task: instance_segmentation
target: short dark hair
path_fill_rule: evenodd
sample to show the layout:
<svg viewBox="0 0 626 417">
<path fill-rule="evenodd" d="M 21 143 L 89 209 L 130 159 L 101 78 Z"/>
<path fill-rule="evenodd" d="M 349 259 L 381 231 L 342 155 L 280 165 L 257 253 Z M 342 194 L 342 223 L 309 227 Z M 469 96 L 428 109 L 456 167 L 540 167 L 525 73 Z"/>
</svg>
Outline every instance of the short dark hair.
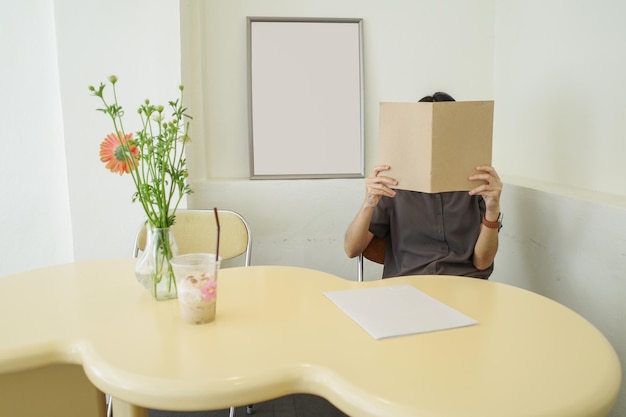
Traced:
<svg viewBox="0 0 626 417">
<path fill-rule="evenodd" d="M 430 96 L 426 96 L 419 100 L 419 102 L 435 102 L 452 101 L 456 101 L 453 97 L 448 94 L 444 92 L 437 92 Z"/>
</svg>

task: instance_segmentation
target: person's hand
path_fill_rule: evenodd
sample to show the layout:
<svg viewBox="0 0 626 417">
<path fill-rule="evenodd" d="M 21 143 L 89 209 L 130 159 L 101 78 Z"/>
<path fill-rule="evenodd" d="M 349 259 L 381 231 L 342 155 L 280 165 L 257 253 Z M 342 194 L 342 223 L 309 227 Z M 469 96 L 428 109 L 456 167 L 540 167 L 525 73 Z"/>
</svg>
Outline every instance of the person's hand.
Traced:
<svg viewBox="0 0 626 417">
<path fill-rule="evenodd" d="M 366 184 L 366 196 L 365 205 L 369 207 L 375 207 L 382 196 L 394 197 L 397 193 L 389 186 L 394 186 L 399 183 L 394 179 L 386 176 L 380 176 L 381 172 L 389 170 L 391 166 L 385 165 L 380 165 L 375 167 L 371 174 L 366 179 L 365 186 Z"/>
<path fill-rule="evenodd" d="M 485 183 L 476 187 L 469 192 L 470 195 L 478 195 L 482 196 L 485 202 L 487 212 L 486 213 L 486 218 L 494 222 L 500 212 L 500 198 L 502 190 L 502 183 L 495 169 L 490 166 L 479 166 L 475 169 L 481 172 L 469 177 L 469 181 L 484 181 Z"/>
</svg>

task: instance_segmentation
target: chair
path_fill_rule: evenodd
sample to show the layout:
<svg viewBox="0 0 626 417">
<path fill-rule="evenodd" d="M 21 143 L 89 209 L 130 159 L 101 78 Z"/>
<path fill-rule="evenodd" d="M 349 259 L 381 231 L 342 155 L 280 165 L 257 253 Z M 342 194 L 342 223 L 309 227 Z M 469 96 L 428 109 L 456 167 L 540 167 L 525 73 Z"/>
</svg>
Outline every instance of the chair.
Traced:
<svg viewBox="0 0 626 417">
<path fill-rule="evenodd" d="M 385 239 L 374 236 L 369 244 L 366 248 L 362 253 L 358 255 L 357 260 L 357 281 L 361 283 L 364 279 L 364 258 L 376 263 L 380 264 L 384 264 L 386 245 L 386 241 Z"/>
<path fill-rule="evenodd" d="M 215 253 L 217 229 L 214 210 L 177 210 L 175 223 L 172 227 L 172 232 L 177 245 L 179 254 L 202 252 L 207 253 Z M 223 261 L 235 258 L 245 254 L 244 266 L 250 266 L 252 240 L 250 227 L 247 221 L 237 212 L 231 210 L 217 209 L 220 227 L 220 239 L 219 254 Z M 140 227 L 135 239 L 133 250 L 133 257 L 138 257 L 139 253 L 145 248 L 147 236 L 145 221 Z M 108 401 L 107 416 L 112 417 L 111 401 Z M 254 413 L 253 405 L 248 405 L 246 411 L 249 415 Z M 234 417 L 235 407 L 230 407 L 230 417 Z"/>
<path fill-rule="evenodd" d="M 199 252 L 210 253 L 215 253 L 216 235 L 217 229 L 213 210 L 177 210 L 175 223 L 171 228 L 178 247 L 179 254 Z M 220 225 L 220 243 L 219 254 L 223 260 L 233 259 L 245 253 L 245 267 L 250 265 L 252 239 L 249 224 L 241 215 L 231 210 L 217 209 Z M 136 236 L 133 251 L 133 257 L 137 257 L 141 251 L 145 248 L 147 235 L 146 226 L 143 222 Z"/>
</svg>

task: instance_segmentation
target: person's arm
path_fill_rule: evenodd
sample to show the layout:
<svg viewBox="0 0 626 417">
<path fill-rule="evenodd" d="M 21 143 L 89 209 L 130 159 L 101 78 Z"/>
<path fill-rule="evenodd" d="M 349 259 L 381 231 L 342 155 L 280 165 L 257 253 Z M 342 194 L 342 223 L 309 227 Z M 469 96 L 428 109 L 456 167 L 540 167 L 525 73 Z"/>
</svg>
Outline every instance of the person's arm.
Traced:
<svg viewBox="0 0 626 417">
<path fill-rule="evenodd" d="M 489 166 L 480 166 L 476 168 L 480 173 L 469 177 L 470 180 L 481 180 L 486 182 L 470 191 L 470 195 L 478 195 L 482 196 L 485 203 L 486 209 L 484 217 L 488 222 L 496 222 L 500 215 L 500 198 L 502 190 L 502 183 L 497 173 L 493 167 Z M 481 222 L 480 232 L 474 248 L 474 252 L 472 261 L 475 267 L 480 270 L 484 270 L 493 264 L 498 248 L 498 227 L 490 228 Z"/>
<path fill-rule="evenodd" d="M 352 222 L 349 226 L 346 232 L 344 242 L 344 249 L 348 257 L 352 258 L 358 256 L 368 245 L 374 236 L 369 230 L 370 223 L 374 210 L 382 196 L 394 197 L 396 192 L 388 186 L 397 185 L 396 179 L 378 175 L 383 171 L 387 171 L 390 167 L 386 165 L 376 166 L 366 181 L 366 198 L 361 208 Z"/>
</svg>

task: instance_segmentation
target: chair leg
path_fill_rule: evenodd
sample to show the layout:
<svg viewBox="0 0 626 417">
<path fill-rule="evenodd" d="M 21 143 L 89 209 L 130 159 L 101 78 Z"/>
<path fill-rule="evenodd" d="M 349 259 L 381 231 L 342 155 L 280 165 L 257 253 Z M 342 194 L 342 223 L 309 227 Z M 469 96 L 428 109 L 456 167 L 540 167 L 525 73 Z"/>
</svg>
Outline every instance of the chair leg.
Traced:
<svg viewBox="0 0 626 417">
<path fill-rule="evenodd" d="M 363 282 L 364 280 L 364 275 L 363 277 L 364 271 L 364 259 L 363 254 L 359 254 L 357 258 L 357 282 Z"/>
<path fill-rule="evenodd" d="M 112 400 L 110 395 L 106 395 L 106 400 L 107 406 L 106 417 L 111 417 L 113 416 L 112 409 Z"/>
</svg>

